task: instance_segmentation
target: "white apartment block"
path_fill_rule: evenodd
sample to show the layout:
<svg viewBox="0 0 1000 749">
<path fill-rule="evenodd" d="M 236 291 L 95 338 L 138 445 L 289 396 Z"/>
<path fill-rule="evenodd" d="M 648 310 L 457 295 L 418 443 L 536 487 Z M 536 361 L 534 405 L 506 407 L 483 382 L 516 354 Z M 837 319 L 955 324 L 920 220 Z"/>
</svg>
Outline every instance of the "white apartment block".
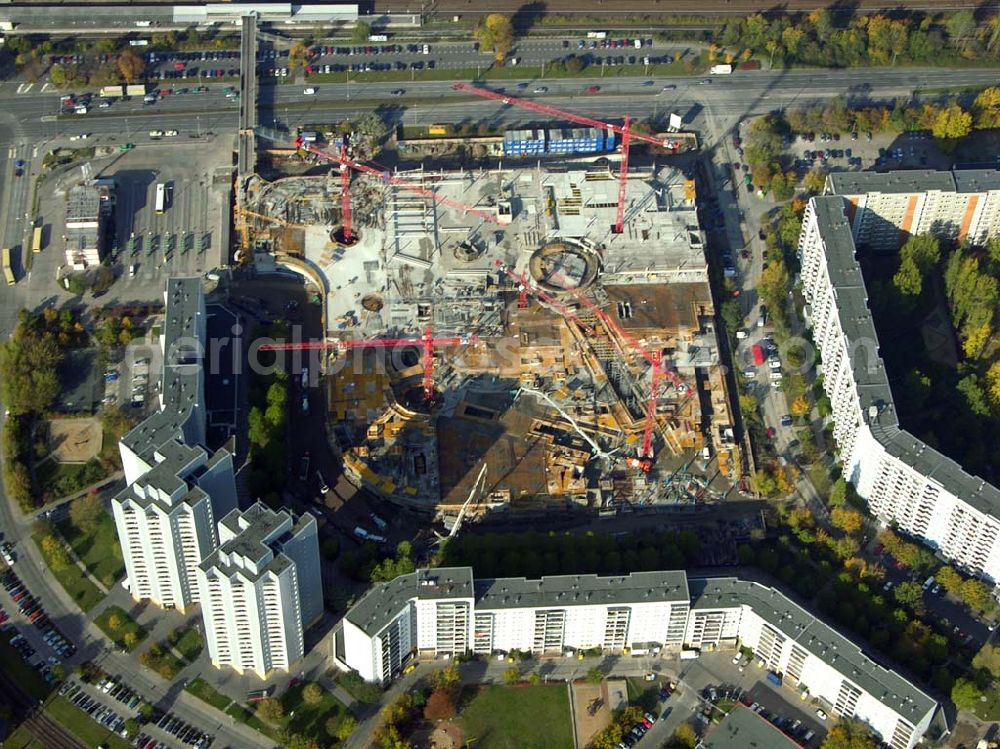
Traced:
<svg viewBox="0 0 1000 749">
<path fill-rule="evenodd" d="M 995 170 L 954 170 L 953 171 L 909 170 L 884 173 L 872 172 L 852 172 L 832 173 L 827 179 L 826 193 L 843 196 L 848 202 L 847 213 L 856 246 L 883 251 L 896 251 L 908 235 L 932 233 L 943 239 L 961 242 L 967 240 L 982 246 L 988 238 L 1000 235 L 1000 174 Z"/>
<path fill-rule="evenodd" d="M 335 631 L 333 659 L 342 667 L 355 670 L 366 680 L 385 684 L 400 673 L 408 660 L 416 654 L 438 657 L 469 653 L 486 656 L 518 650 L 554 658 L 596 647 L 607 653 L 677 653 L 683 648 L 734 649 L 740 644 L 752 649 L 769 670 L 782 675 L 785 683 L 827 703 L 832 713 L 861 720 L 895 749 L 911 749 L 928 728 L 937 708 L 935 701 L 894 672 L 876 664 L 856 646 L 772 588 L 735 578 L 688 579 L 683 571 L 642 572 L 610 577 L 588 575 L 474 580 L 471 568 L 425 569 L 376 586 L 349 611 Z"/>
<path fill-rule="evenodd" d="M 217 547 L 216 522 L 238 506 L 231 453 L 222 448 L 211 455 L 201 446 L 205 439 L 204 378 L 201 363 L 205 334 L 205 307 L 200 278 L 168 279 L 166 290 L 166 312 L 160 344 L 165 356 L 160 408 L 122 438 L 119 444 L 127 485 L 111 502 L 127 572 L 130 590 L 135 600 L 149 600 L 162 607 L 186 610 L 200 599 L 195 573 L 198 564 Z"/>
<path fill-rule="evenodd" d="M 263 679 L 274 670 L 286 670 L 304 654 L 304 630 L 322 615 L 323 604 L 316 520 L 309 514 L 297 517 L 285 511 L 275 512 L 258 502 L 244 512 L 234 510 L 219 522 L 219 548 L 205 558 L 197 568 L 197 578 L 208 650 L 214 667 L 231 667 L 241 674 L 251 670 Z"/>
<path fill-rule="evenodd" d="M 899 425 L 872 318 L 867 305 L 867 294 L 855 250 L 849 202 L 838 195 L 812 199 L 806 209 L 798 249 L 801 262 L 801 277 L 815 341 L 824 366 L 824 388 L 832 404 L 835 436 L 844 473 L 883 524 L 895 523 L 901 531 L 921 539 L 960 568 L 995 582 L 1000 581 L 1000 491 L 982 479 L 964 472 L 959 465 L 904 430 Z"/>
<path fill-rule="evenodd" d="M 112 499 L 112 510 L 125 563 L 130 593 L 136 601 L 148 600 L 164 608 L 186 611 L 199 600 L 195 572 L 200 561 L 218 545 L 215 530 L 216 514 L 220 508 L 236 507 L 236 494 L 232 457 L 223 449 L 210 456 L 203 448 L 186 446 L 172 439 L 154 452 L 155 466 Z"/>
<path fill-rule="evenodd" d="M 206 423 L 203 362 L 205 349 L 207 317 L 201 279 L 197 277 L 168 279 L 165 293 L 165 314 L 159 342 L 163 358 L 163 370 L 159 409 L 123 437 L 119 445 L 126 481 L 130 484 L 155 465 L 154 452 L 168 440 L 177 440 L 187 445 L 204 444 L 206 437 Z"/>
<path fill-rule="evenodd" d="M 874 662 L 859 647 L 795 604 L 775 589 L 753 582 L 729 577 L 689 579 L 692 604 L 684 643 L 690 647 L 748 647 L 767 670 L 780 675 L 785 686 L 794 688 L 822 701 L 835 716 L 861 720 L 885 743 L 894 749 L 911 749 L 929 727 L 937 707 L 936 702 L 897 673 Z"/>
</svg>

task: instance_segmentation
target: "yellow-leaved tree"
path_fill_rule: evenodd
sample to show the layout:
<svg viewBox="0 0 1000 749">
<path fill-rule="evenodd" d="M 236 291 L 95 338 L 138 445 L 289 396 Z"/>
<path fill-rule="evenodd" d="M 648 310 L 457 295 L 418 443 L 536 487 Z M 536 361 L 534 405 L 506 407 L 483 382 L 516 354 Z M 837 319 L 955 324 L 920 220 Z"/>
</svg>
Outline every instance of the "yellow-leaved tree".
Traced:
<svg viewBox="0 0 1000 749">
<path fill-rule="evenodd" d="M 490 14 L 478 25 L 474 33 L 476 39 L 484 48 L 493 51 L 497 62 L 502 62 L 512 46 L 514 35 L 513 26 L 509 17 L 501 14 Z"/>
</svg>

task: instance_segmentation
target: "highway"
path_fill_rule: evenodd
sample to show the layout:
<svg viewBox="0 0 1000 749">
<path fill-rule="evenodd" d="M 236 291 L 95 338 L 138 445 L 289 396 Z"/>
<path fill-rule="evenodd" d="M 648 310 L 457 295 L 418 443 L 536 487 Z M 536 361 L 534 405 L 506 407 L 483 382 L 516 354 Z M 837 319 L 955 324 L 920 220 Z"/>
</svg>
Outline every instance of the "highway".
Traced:
<svg viewBox="0 0 1000 749">
<path fill-rule="evenodd" d="M 594 115 L 616 118 L 628 110 L 633 116 L 659 118 L 670 112 L 679 112 L 689 125 L 706 108 L 719 118 L 734 119 L 779 108 L 809 105 L 839 95 L 858 101 L 886 99 L 912 95 L 914 91 L 990 85 L 996 82 L 995 69 L 954 70 L 902 68 L 816 71 L 762 71 L 711 77 L 512 80 L 487 85 L 515 94 Z M 455 92 L 446 81 L 316 84 L 316 95 L 305 96 L 302 85 L 262 82 L 260 86 L 260 124 L 265 127 L 288 126 L 337 121 L 376 107 L 388 121 L 397 124 L 476 121 L 515 124 L 540 120 L 542 116 Z M 211 85 L 207 93 L 166 96 L 154 105 L 143 105 L 141 100 L 117 101 L 108 109 L 94 109 L 87 115 L 59 115 L 58 93 L 42 93 L 37 89 L 18 95 L 16 84 L 10 82 L 0 85 L 0 103 L 18 123 L 20 132 L 32 132 L 43 140 L 87 132 L 142 143 L 152 126 L 177 129 L 182 136 L 236 128 L 239 103 L 225 97 L 222 84 Z M 598 94 L 580 96 L 591 85 L 601 86 Z M 549 89 L 543 94 L 532 93 L 539 85 Z M 405 94 L 394 98 L 390 92 L 403 88 Z M 677 86 L 664 92 L 664 86 Z"/>
</svg>

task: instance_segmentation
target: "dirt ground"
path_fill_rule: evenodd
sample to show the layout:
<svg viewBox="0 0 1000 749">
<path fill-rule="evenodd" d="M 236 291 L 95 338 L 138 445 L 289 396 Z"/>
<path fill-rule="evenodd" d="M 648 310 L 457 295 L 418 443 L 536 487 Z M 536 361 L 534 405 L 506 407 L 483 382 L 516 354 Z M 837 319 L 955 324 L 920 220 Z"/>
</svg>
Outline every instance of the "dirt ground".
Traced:
<svg viewBox="0 0 1000 749">
<path fill-rule="evenodd" d="M 102 426 L 99 420 L 95 418 L 57 419 L 50 420 L 48 438 L 49 448 L 54 458 L 61 463 L 83 463 L 99 455 L 102 445 Z"/>
<path fill-rule="evenodd" d="M 624 680 L 606 680 L 599 685 L 589 684 L 573 684 L 572 688 L 575 723 L 576 745 L 580 747 L 588 746 L 594 736 L 610 723 L 613 711 L 627 704 L 627 688 Z"/>
<path fill-rule="evenodd" d="M 459 749 L 462 745 L 462 732 L 457 726 L 449 722 L 445 722 L 437 725 L 430 734 L 425 745 L 431 749 Z"/>
</svg>

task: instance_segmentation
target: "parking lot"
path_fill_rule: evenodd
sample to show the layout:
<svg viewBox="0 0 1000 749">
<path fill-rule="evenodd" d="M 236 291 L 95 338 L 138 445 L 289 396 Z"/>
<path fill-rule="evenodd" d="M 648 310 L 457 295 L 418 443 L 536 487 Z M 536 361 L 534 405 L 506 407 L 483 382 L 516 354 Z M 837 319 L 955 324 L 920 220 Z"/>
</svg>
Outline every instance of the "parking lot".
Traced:
<svg viewBox="0 0 1000 749">
<path fill-rule="evenodd" d="M 721 707 L 738 700 L 787 733 L 795 726 L 793 734 L 802 746 L 820 747 L 830 720 L 822 721 L 814 711 L 825 706 L 814 705 L 812 700 L 803 700 L 794 688 L 787 686 L 777 686 L 767 681 L 767 671 L 741 657 L 739 664 L 733 663 L 735 652 L 730 651 L 703 652 L 697 660 L 683 661 L 680 673 L 685 710 L 675 708 L 681 722 L 693 712 L 690 706 L 694 702 L 693 711 L 709 719 L 722 717 Z M 707 726 L 703 719 L 694 718 L 696 726 L 702 734 Z M 812 735 L 807 742 L 803 739 L 810 731 Z"/>
<path fill-rule="evenodd" d="M 100 146 L 91 162 L 90 175 L 112 177 L 116 181 L 114 221 L 115 235 L 107 240 L 117 280 L 106 296 L 106 303 L 160 300 L 166 275 L 197 275 L 217 266 L 221 263 L 219 230 L 224 209 L 222 194 L 213 181 L 217 168 L 227 166 L 231 155 L 227 148 L 218 148 L 214 140 L 166 139 L 156 144 L 140 145 L 124 153 L 114 147 Z M 57 281 L 57 274 L 66 272 L 63 236 L 65 235 L 66 190 L 81 179 L 81 162 L 54 171 L 39 186 L 39 215 L 49 238 L 43 251 L 35 255 L 29 285 L 39 295 L 67 293 Z M 163 213 L 156 212 L 157 184 L 164 184 L 165 200 Z M 146 138 L 146 132 L 132 133 L 136 139 Z"/>
</svg>

